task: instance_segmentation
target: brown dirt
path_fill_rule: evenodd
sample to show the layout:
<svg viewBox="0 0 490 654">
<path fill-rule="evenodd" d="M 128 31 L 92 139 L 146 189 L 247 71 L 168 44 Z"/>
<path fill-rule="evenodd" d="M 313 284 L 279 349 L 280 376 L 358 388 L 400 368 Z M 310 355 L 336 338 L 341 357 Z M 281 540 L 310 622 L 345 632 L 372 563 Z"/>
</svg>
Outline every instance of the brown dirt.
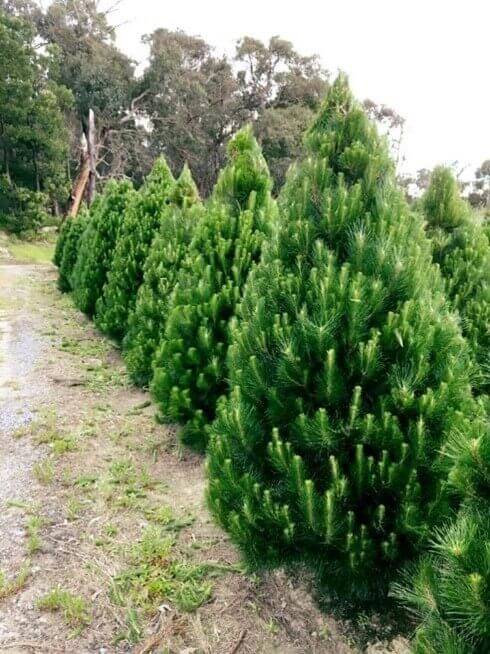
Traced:
<svg viewBox="0 0 490 654">
<path fill-rule="evenodd" d="M 292 578 L 281 571 L 251 576 L 239 570 L 239 554 L 209 516 L 203 500 L 204 480 L 202 459 L 179 449 L 173 428 L 156 425 L 148 395 L 129 385 L 118 352 L 94 330 L 93 326 L 55 288 L 55 270 L 49 266 L 0 265 L 0 568 L 11 581 L 28 561 L 31 573 L 25 583 L 0 600 L 0 652 L 65 652 L 109 654 L 119 652 L 185 654 L 231 654 L 237 646 L 236 654 L 350 654 L 361 651 L 348 624 L 321 612 L 309 593 L 307 575 Z M 116 601 L 111 591 L 114 577 L 128 567 L 128 551 L 155 518 L 150 509 L 166 505 L 180 524 L 171 534 L 175 540 L 174 555 L 184 562 L 220 564 L 220 572 L 210 578 L 212 597 L 193 613 L 182 612 L 164 596 L 155 611 L 145 614 L 137 605 L 139 636 L 128 637 L 128 603 Z M 86 599 L 91 622 L 79 630 L 65 623 L 60 612 L 40 611 L 36 601 L 57 585 Z M 129 463 L 143 480 L 135 497 L 128 495 L 123 487 L 110 482 L 110 471 L 121 462 Z M 42 518 L 37 551 L 29 554 L 27 522 L 33 514 Z M 407 653 L 403 639 L 387 643 L 378 641 L 363 651 Z M 60 438 L 72 444 L 67 452 L 57 450 Z M 41 465 L 51 473 L 42 476 Z"/>
</svg>

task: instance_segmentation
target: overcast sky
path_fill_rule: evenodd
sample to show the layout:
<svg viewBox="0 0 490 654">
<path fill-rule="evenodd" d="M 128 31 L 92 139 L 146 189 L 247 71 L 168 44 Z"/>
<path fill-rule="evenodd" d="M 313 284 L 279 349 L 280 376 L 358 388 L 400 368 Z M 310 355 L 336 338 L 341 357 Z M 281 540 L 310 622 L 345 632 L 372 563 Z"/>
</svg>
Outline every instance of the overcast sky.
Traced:
<svg viewBox="0 0 490 654">
<path fill-rule="evenodd" d="M 245 34 L 264 40 L 275 34 L 290 40 L 301 54 L 318 54 L 323 65 L 334 73 L 339 69 L 348 73 L 354 91 L 360 99 L 369 98 L 392 107 L 407 119 L 402 152 L 405 157 L 404 169 L 411 171 L 457 160 L 468 167 L 468 174 L 490 154 L 490 0 L 294 0 L 243 0 L 239 2 L 208 0 L 122 0 L 118 10 L 111 15 L 114 23 L 118 23 L 118 44 L 126 53 L 142 63 L 148 53 L 140 41 L 141 35 L 160 27 L 182 29 L 190 34 L 203 36 L 220 53 L 233 51 L 235 41 Z"/>
</svg>

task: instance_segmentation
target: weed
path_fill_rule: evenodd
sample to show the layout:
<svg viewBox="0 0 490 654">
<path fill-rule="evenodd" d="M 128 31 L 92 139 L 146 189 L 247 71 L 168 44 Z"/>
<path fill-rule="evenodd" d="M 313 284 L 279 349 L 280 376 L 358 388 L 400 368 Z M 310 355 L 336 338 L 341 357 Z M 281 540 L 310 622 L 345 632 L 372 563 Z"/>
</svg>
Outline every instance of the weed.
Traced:
<svg viewBox="0 0 490 654">
<path fill-rule="evenodd" d="M 46 458 L 41 461 L 36 463 L 33 467 L 33 473 L 35 477 L 41 484 L 47 485 L 53 482 L 55 472 L 53 463 L 51 459 Z"/>
<path fill-rule="evenodd" d="M 83 503 L 75 497 L 71 497 L 68 501 L 66 509 L 66 516 L 69 521 L 72 522 L 78 519 L 83 508 Z"/>
<path fill-rule="evenodd" d="M 19 572 L 14 579 L 8 581 L 4 572 L 5 571 L 0 570 L 0 600 L 16 593 L 22 589 L 30 575 L 30 561 L 26 560 L 22 566 Z"/>
<path fill-rule="evenodd" d="M 39 533 L 40 530 L 44 524 L 44 521 L 42 517 L 38 515 L 32 515 L 27 521 L 26 526 L 26 530 L 28 538 L 27 541 L 27 547 L 29 554 L 33 554 L 40 550 L 42 545 L 41 539 Z"/>
<path fill-rule="evenodd" d="M 88 625 L 91 620 L 89 608 L 85 599 L 79 595 L 75 595 L 68 591 L 58 586 L 37 601 L 38 608 L 42 610 L 55 611 L 60 611 L 66 624 L 73 627 L 82 627 Z"/>
<path fill-rule="evenodd" d="M 149 527 L 144 531 L 141 540 L 129 551 L 130 567 L 114 578 L 112 595 L 115 601 L 122 601 L 124 605 L 129 601 L 133 607 L 141 608 L 145 613 L 151 613 L 157 610 L 158 605 L 164 600 L 172 602 L 180 611 L 192 612 L 211 598 L 212 586 L 205 578 L 207 571 L 206 566 L 194 564 L 186 560 L 179 560 L 174 551 L 174 540 L 159 527 Z"/>
</svg>

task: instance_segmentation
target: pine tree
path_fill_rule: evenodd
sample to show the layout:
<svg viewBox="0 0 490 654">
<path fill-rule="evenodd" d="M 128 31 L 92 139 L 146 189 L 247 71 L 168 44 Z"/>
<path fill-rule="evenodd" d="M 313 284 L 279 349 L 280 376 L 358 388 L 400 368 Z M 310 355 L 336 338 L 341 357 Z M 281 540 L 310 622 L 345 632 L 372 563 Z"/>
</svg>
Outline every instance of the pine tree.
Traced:
<svg viewBox="0 0 490 654">
<path fill-rule="evenodd" d="M 428 223 L 427 230 L 432 239 L 434 260 L 438 263 L 445 279 L 448 298 L 461 317 L 462 330 L 469 343 L 477 365 L 474 383 L 479 392 L 488 393 L 490 389 L 489 372 L 490 368 L 490 241 L 484 225 L 479 224 L 466 201 L 461 198 L 456 180 L 448 168 L 439 167 L 434 170 L 426 193 L 422 200 L 422 207 Z"/>
<path fill-rule="evenodd" d="M 468 354 L 455 316 L 447 310 L 440 273 L 432 263 L 430 246 L 420 217 L 410 212 L 394 182 L 393 167 L 383 141 L 353 98 L 344 76 L 338 76 L 306 138 L 308 157 L 291 170 L 280 197 L 279 232 L 264 251 L 263 260 L 249 276 L 229 352 L 230 397 L 222 401 L 212 430 L 208 458 L 208 500 L 212 510 L 251 562 L 277 564 L 292 560 L 310 561 L 332 593 L 361 599 L 385 594 L 395 570 L 425 543 L 433 526 L 439 524 L 449 510 L 440 455 L 457 411 L 464 419 L 473 407 L 467 371 Z"/>
<path fill-rule="evenodd" d="M 165 210 L 159 231 L 152 243 L 144 269 L 144 280 L 138 291 L 135 307 L 128 320 L 128 330 L 123 342 L 124 356 L 129 373 L 134 382 L 142 386 L 149 385 L 152 373 L 152 361 L 157 347 L 161 339 L 167 316 L 167 308 L 169 296 L 174 286 L 176 276 L 182 260 L 186 254 L 195 226 L 202 214 L 203 208 L 199 200 L 199 194 L 188 167 L 185 166 L 175 185 L 171 198 L 171 203 Z"/>
<path fill-rule="evenodd" d="M 415 654 L 437 654 L 441 652 L 459 654 L 475 654 L 490 651 L 490 432 L 483 416 L 475 416 L 477 430 L 473 439 L 467 439 L 461 431 L 455 429 L 445 453 L 453 465 L 448 480 L 464 502 L 456 518 L 436 533 L 430 548 L 430 553 L 422 557 L 420 562 L 408 568 L 401 582 L 394 585 L 392 594 L 406 604 L 419 623 L 411 646 Z"/>
<path fill-rule="evenodd" d="M 63 241 L 64 241 L 59 268 L 58 287 L 62 292 L 69 292 L 73 289 L 72 282 L 72 273 L 77 259 L 80 243 L 83 233 L 87 226 L 89 221 L 89 211 L 83 207 L 76 216 L 67 220 L 72 224 L 63 233 Z"/>
<path fill-rule="evenodd" d="M 416 630 L 411 650 L 415 654 L 477 654 L 490 651 L 490 512 L 479 513 L 466 509 L 461 511 L 456 520 L 436 533 L 431 545 L 431 552 L 414 568 L 410 568 L 405 575 L 405 585 L 397 583 L 392 593 L 404 602 L 420 624 Z"/>
<path fill-rule="evenodd" d="M 271 197 L 271 180 L 267 166 L 250 128 L 243 128 L 231 141 L 228 148 L 229 162 L 220 175 L 205 213 L 198 224 L 186 257 L 178 274 L 175 290 L 170 299 L 166 329 L 154 359 L 154 374 L 151 390 L 159 405 L 161 419 L 185 424 L 180 436 L 185 443 L 202 450 L 206 441 L 205 426 L 214 418 L 217 399 L 226 391 L 225 359 L 229 340 L 229 323 L 233 319 L 250 268 L 259 258 L 264 237 L 271 234 L 276 215 L 276 206 Z"/>
<path fill-rule="evenodd" d="M 72 225 L 72 221 L 70 219 L 66 219 L 61 225 L 55 247 L 53 258 L 53 262 L 55 266 L 59 268 L 61 264 L 65 243 L 69 232 Z"/>
<path fill-rule="evenodd" d="M 159 227 L 174 184 L 174 179 L 164 159 L 160 158 L 155 163 L 143 186 L 127 208 L 113 255 L 112 267 L 108 274 L 102 295 L 96 303 L 95 323 L 102 331 L 118 340 L 122 340 L 126 332 L 128 317 L 134 306 L 138 289 L 143 279 L 143 269 L 152 240 Z"/>
<path fill-rule="evenodd" d="M 95 305 L 100 296 L 107 277 L 107 273 L 111 268 L 114 250 L 125 211 L 134 195 L 132 184 L 127 181 L 119 181 L 111 180 L 107 184 L 102 195 L 98 199 L 97 204 L 92 205 L 90 221 L 81 239 L 77 260 L 72 274 L 74 302 L 79 309 L 91 316 L 95 309 Z"/>
</svg>

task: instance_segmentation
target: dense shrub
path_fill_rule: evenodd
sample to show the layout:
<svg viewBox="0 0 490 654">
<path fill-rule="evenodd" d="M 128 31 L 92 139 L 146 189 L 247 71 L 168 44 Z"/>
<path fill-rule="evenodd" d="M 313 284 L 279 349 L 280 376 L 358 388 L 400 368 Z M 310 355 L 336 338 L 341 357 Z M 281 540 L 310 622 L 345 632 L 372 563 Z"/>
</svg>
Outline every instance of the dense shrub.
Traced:
<svg viewBox="0 0 490 654">
<path fill-rule="evenodd" d="M 172 291 L 180 264 L 186 253 L 195 225 L 202 214 L 203 208 L 199 201 L 199 195 L 189 170 L 186 165 L 177 181 L 171 197 L 171 203 L 166 207 L 159 231 L 152 242 L 144 268 L 144 279 L 138 291 L 135 307 L 128 320 L 128 330 L 123 342 L 124 357 L 131 377 L 135 383 L 145 386 L 150 382 L 152 371 L 152 361 L 157 347 L 161 339 L 167 316 L 167 308 L 169 296 Z"/>
<path fill-rule="evenodd" d="M 485 226 L 477 221 L 468 204 L 460 196 L 457 183 L 449 169 L 440 167 L 434 170 L 429 187 L 422 201 L 422 206 L 428 223 L 427 230 L 433 241 L 433 259 L 439 264 L 446 283 L 447 294 L 454 308 L 459 312 L 463 333 L 468 340 L 477 365 L 475 385 L 480 392 L 488 393 L 490 389 L 489 381 L 490 331 L 490 242 Z"/>
<path fill-rule="evenodd" d="M 102 295 L 96 303 L 95 322 L 102 331 L 120 340 L 126 332 L 128 316 L 134 307 L 137 291 L 143 279 L 143 268 L 152 240 L 159 226 L 174 183 L 173 177 L 164 159 L 160 158 L 156 162 L 142 187 L 127 208 L 117 241 L 112 262 L 112 267 L 108 274 Z"/>
<path fill-rule="evenodd" d="M 162 420 L 183 423 L 182 438 L 186 443 L 201 449 L 206 443 L 205 426 L 214 418 L 217 399 L 226 389 L 225 359 L 229 340 L 229 323 L 235 314 L 251 265 L 258 260 L 265 235 L 270 235 L 276 215 L 276 206 L 271 197 L 271 178 L 261 151 L 249 128 L 244 128 L 232 139 L 228 148 L 229 163 L 221 173 L 206 211 L 197 227 L 177 278 L 177 284 L 170 300 L 165 332 L 154 361 L 154 374 L 151 390 L 158 403 Z"/>
<path fill-rule="evenodd" d="M 234 325 L 229 356 L 229 373 L 233 390 L 229 398 L 222 401 L 211 434 L 208 459 L 209 503 L 216 516 L 252 562 L 274 564 L 292 560 L 310 561 L 333 593 L 361 599 L 385 594 L 395 570 L 425 543 L 432 529 L 442 521 L 449 510 L 440 452 L 454 423 L 455 412 L 462 423 L 472 408 L 466 349 L 456 317 L 447 310 L 442 280 L 431 258 L 431 248 L 420 217 L 411 213 L 393 181 L 393 169 L 385 144 L 354 99 L 342 75 L 334 83 L 307 137 L 308 158 L 291 170 L 280 198 L 279 231 L 248 280 L 240 310 L 240 321 Z"/>
<path fill-rule="evenodd" d="M 72 273 L 77 259 L 79 246 L 83 233 L 89 222 L 89 213 L 87 209 L 82 208 L 76 217 L 66 219 L 71 224 L 66 227 L 60 235 L 64 241 L 59 268 L 58 287 L 63 292 L 68 292 L 72 290 Z"/>
<path fill-rule="evenodd" d="M 110 180 L 106 186 L 102 195 L 98 197 L 96 203 L 91 207 L 89 223 L 81 239 L 78 256 L 72 275 L 74 301 L 78 308 L 89 315 L 93 314 L 96 302 L 101 295 L 108 272 L 111 268 L 114 249 L 126 208 L 134 195 L 131 182 Z"/>
</svg>

